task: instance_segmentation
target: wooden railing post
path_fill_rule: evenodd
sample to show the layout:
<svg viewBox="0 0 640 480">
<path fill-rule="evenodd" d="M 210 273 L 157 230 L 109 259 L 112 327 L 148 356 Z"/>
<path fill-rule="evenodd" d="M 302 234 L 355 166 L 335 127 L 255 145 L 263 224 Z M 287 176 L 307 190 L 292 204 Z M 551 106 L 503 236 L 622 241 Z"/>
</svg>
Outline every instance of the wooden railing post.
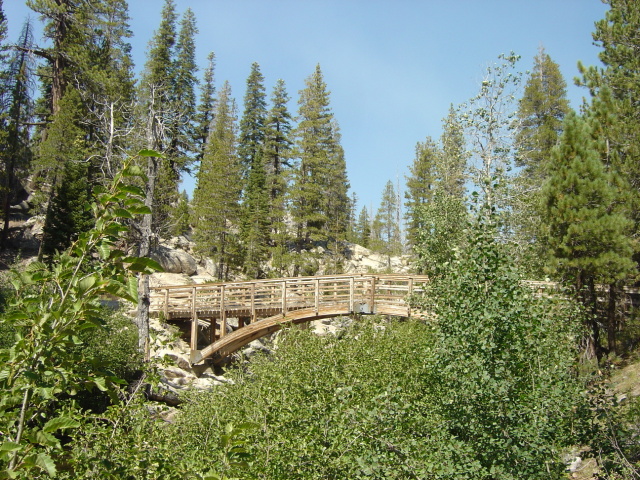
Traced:
<svg viewBox="0 0 640 480">
<path fill-rule="evenodd" d="M 254 323 L 256 320 L 256 311 L 255 298 L 256 284 L 252 282 L 251 287 L 251 316 L 250 323 Z"/>
<path fill-rule="evenodd" d="M 287 301 L 286 296 L 287 292 L 286 281 L 285 279 L 282 283 L 282 315 L 285 316 L 287 311 Z"/>
<path fill-rule="evenodd" d="M 221 312 L 220 333 L 220 338 L 222 338 L 226 335 L 227 323 L 226 311 L 225 302 L 225 284 L 222 284 L 221 287 L 220 311 Z"/>
<path fill-rule="evenodd" d="M 376 276 L 372 276 L 371 279 L 371 287 L 370 308 L 370 313 L 374 313 L 375 299 L 376 280 Z"/>
<path fill-rule="evenodd" d="M 315 315 L 317 316 L 319 312 L 320 292 L 320 281 L 317 277 L 314 281 L 315 284 L 314 299 Z"/>
<path fill-rule="evenodd" d="M 164 304 L 164 310 L 163 308 L 164 313 L 165 321 L 168 319 L 169 315 L 169 309 L 168 305 L 169 299 L 169 289 L 167 288 L 165 289 Z"/>
<path fill-rule="evenodd" d="M 411 296 L 413 291 L 413 287 L 414 281 L 413 277 L 410 277 L 409 280 L 408 296 Z M 405 302 L 407 302 L 407 316 L 411 318 L 411 304 L 405 298 Z"/>
<path fill-rule="evenodd" d="M 350 281 L 349 288 L 350 288 L 349 295 L 349 310 L 352 314 L 355 310 L 355 280 L 353 276 L 350 277 Z"/>
<path fill-rule="evenodd" d="M 191 317 L 191 333 L 190 344 L 191 356 L 197 350 L 198 338 L 198 323 L 196 303 L 197 299 L 197 290 L 195 286 L 192 289 L 192 294 Z"/>
</svg>

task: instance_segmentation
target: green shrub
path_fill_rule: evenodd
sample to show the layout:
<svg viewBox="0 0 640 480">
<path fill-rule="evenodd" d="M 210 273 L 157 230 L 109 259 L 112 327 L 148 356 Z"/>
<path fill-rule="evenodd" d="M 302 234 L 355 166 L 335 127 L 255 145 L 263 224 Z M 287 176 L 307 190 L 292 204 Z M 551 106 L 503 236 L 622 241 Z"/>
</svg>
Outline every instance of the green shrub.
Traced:
<svg viewBox="0 0 640 480">
<path fill-rule="evenodd" d="M 582 400 L 583 384 L 578 380 L 574 367 L 577 356 L 579 309 L 561 298 L 539 298 L 521 284 L 521 277 L 511 261 L 508 246 L 497 242 L 492 215 L 481 215 L 466 233 L 468 244 L 443 276 L 431 288 L 421 302 L 424 307 L 432 310 L 437 319 L 434 335 L 434 353 L 430 367 L 434 401 L 433 406 L 442 416 L 450 433 L 471 449 L 486 478 L 519 479 L 561 478 L 564 468 L 559 455 L 562 448 L 572 443 L 571 432 L 577 419 L 574 413 Z"/>
<path fill-rule="evenodd" d="M 274 356 L 253 359 L 249 371 L 236 371 L 236 384 L 196 396 L 186 406 L 174 428 L 182 434 L 181 457 L 190 456 L 195 463 L 205 455 L 211 460 L 216 451 L 217 433 L 229 422 L 236 423 L 247 421 L 260 425 L 260 430 L 251 437 L 255 460 L 251 470 L 256 477 L 286 479 L 367 478 L 393 479 L 441 477 L 474 478 L 466 474 L 475 460 L 468 456 L 469 449 L 447 432 L 443 420 L 434 410 L 427 385 L 431 377 L 427 370 L 432 352 L 432 326 L 417 321 L 391 322 L 376 318 L 355 325 L 342 337 L 318 337 L 309 331 L 287 330 L 278 341 L 278 349 Z"/>
</svg>

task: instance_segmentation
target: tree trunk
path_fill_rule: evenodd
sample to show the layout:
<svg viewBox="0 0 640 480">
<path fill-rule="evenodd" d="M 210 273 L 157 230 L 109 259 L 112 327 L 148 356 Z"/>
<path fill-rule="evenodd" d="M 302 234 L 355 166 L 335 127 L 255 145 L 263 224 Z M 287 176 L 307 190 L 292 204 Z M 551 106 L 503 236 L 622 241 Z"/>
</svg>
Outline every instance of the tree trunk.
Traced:
<svg viewBox="0 0 640 480">
<path fill-rule="evenodd" d="M 150 298 L 149 275 L 140 273 L 138 279 L 138 307 L 135 322 L 138 329 L 139 340 L 138 345 L 139 351 L 143 352 L 146 361 L 149 357 L 149 314 Z M 143 216 L 141 227 L 140 229 L 141 235 L 138 253 L 138 257 L 148 257 L 151 250 L 152 226 L 153 216 L 152 212 Z M 147 172 L 148 180 L 145 186 L 145 204 L 150 210 L 152 209 L 155 185 L 155 181 L 158 165 L 158 159 L 155 157 L 148 157 L 147 168 Z"/>
<path fill-rule="evenodd" d="M 617 330 L 618 328 L 616 311 L 618 292 L 617 286 L 614 282 L 609 285 L 609 295 L 607 309 L 607 338 L 609 351 L 618 354 L 617 341 Z"/>
<path fill-rule="evenodd" d="M 151 251 L 153 216 L 153 209 L 156 179 L 158 171 L 159 161 L 158 157 L 147 157 L 147 182 L 145 186 L 145 204 L 151 212 L 144 215 L 140 229 L 140 241 L 138 253 L 138 257 L 148 257 Z M 150 298 L 149 277 L 145 274 L 139 274 L 138 283 L 138 307 L 135 322 L 138 329 L 139 339 L 138 346 L 140 351 L 144 353 L 145 360 L 149 360 L 149 314 Z M 151 85 L 151 103 L 149 107 L 149 116 L 147 122 L 147 143 L 149 148 L 153 150 L 159 150 L 161 134 L 160 130 L 161 126 L 155 111 L 155 89 Z"/>
</svg>

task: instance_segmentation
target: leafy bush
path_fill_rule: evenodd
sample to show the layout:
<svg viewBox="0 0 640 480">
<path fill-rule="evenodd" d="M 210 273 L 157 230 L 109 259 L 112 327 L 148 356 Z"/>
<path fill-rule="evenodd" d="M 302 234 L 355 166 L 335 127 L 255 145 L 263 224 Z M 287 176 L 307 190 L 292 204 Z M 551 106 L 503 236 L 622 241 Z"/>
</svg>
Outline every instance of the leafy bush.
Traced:
<svg viewBox="0 0 640 480">
<path fill-rule="evenodd" d="M 141 169 L 129 166 L 116 175 L 111 185 L 96 191 L 96 202 L 90 207 L 95 219 L 94 227 L 80 236 L 67 252 L 57 256 L 50 267 L 36 261 L 10 278 L 15 294 L 8 309 L 0 318 L 5 330 L 14 330 L 15 342 L 8 348 L 0 348 L 0 465 L 0 478 L 35 477 L 40 474 L 55 476 L 63 449 L 62 435 L 81 426 L 85 414 L 72 402 L 60 402 L 61 398 L 73 396 L 78 392 L 100 390 L 116 394 L 118 379 L 84 367 L 83 358 L 72 354 L 82 343 L 80 333 L 99 324 L 101 316 L 99 297 L 109 294 L 135 302 L 137 298 L 136 278 L 131 273 L 147 270 L 149 264 L 142 260 L 127 257 L 116 245 L 127 230 L 120 222 L 123 218 L 132 218 L 134 214 L 149 212 L 142 201 L 143 191 L 129 183 L 130 177 L 141 176 Z"/>
<path fill-rule="evenodd" d="M 471 450 L 481 469 L 480 478 L 520 479 L 559 478 L 564 468 L 559 457 L 560 448 L 572 443 L 571 434 L 576 408 L 581 402 L 583 389 L 573 369 L 576 356 L 579 310 L 561 298 L 539 298 L 520 284 L 521 278 L 511 262 L 507 246 L 497 242 L 492 216 L 481 214 L 467 233 L 468 245 L 442 278 L 435 282 L 421 303 L 424 307 L 432 310 L 437 318 L 434 334 L 434 353 L 430 367 L 433 388 L 434 406 L 446 422 L 448 431 Z"/>
<path fill-rule="evenodd" d="M 443 477 L 456 473 L 463 476 L 465 448 L 443 429 L 442 419 L 433 412 L 431 399 L 426 395 L 424 382 L 431 376 L 426 372 L 432 336 L 430 326 L 416 321 L 400 323 L 373 319 L 356 325 L 343 337 L 317 337 L 308 331 L 288 330 L 279 341 L 275 358 L 263 357 L 253 360 L 249 372 L 237 372 L 235 385 L 197 396 L 186 406 L 175 427 L 183 434 L 182 456 L 191 455 L 195 461 L 216 451 L 216 434 L 228 422 L 237 423 L 248 420 L 261 426 L 261 431 L 252 437 L 256 460 L 252 470 L 258 478 L 301 479 L 324 478 L 423 478 L 438 471 Z"/>
<path fill-rule="evenodd" d="M 81 336 L 87 358 L 91 361 L 95 368 L 108 370 L 112 374 L 127 381 L 133 380 L 142 367 L 143 361 L 142 355 L 138 350 L 138 332 L 131 318 L 126 316 L 121 310 L 115 310 L 104 307 L 103 325 L 99 328 L 87 330 Z"/>
</svg>

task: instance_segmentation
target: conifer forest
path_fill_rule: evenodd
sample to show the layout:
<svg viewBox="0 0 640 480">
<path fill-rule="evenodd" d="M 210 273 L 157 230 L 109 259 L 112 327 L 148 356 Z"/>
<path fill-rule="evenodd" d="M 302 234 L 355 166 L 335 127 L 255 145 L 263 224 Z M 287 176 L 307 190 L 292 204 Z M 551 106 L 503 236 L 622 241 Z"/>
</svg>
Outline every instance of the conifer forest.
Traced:
<svg viewBox="0 0 640 480">
<path fill-rule="evenodd" d="M 321 63 L 309 71 L 301 90 L 291 93 L 284 80 L 266 80 L 258 62 L 247 66 L 246 90 L 238 93 L 217 69 L 215 49 L 200 66 L 196 54 L 199 20 L 190 8 L 180 11 L 174 0 L 156 1 L 161 19 L 147 45 L 145 65 L 134 67 L 127 0 L 25 0 L 32 14 L 14 39 L 0 2 L 0 479 L 478 479 L 640 479 L 640 165 L 640 1 L 602 0 L 607 13 L 593 25 L 591 42 L 598 48 L 599 65 L 578 65 L 575 79 L 564 79 L 558 64 L 542 45 L 533 59 L 501 53 L 486 67 L 471 99 L 450 108 L 441 121 L 441 133 L 418 138 L 407 176 L 387 179 L 378 205 L 359 205 L 359 193 L 351 189 L 340 127 Z M 428 286 L 406 299 L 415 318 L 356 314 L 331 321 L 332 334 L 288 324 L 251 351 L 236 355 L 223 366 L 181 364 L 169 350 L 181 341 L 182 329 L 150 310 L 153 279 L 163 269 L 154 253 L 171 238 L 186 242 L 216 282 L 348 274 L 347 260 L 357 251 L 383 259 L 374 274 L 410 273 L 428 276 Z M 210 388 L 167 389 L 181 368 L 212 382 Z M 583 89 L 583 104 L 573 109 L 566 93 L 570 81 Z M 194 189 L 184 189 L 184 178 L 194 179 Z M 407 271 L 393 270 L 401 257 Z"/>
</svg>

